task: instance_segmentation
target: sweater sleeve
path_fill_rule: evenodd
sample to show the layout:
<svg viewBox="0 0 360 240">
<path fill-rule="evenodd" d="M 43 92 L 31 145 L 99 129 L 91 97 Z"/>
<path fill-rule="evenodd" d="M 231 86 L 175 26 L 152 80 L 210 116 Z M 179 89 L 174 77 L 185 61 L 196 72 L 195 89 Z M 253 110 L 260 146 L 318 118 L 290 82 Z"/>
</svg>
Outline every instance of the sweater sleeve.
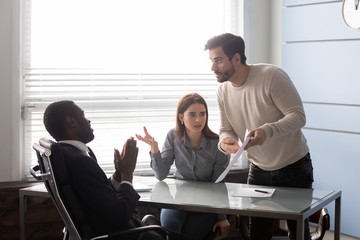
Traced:
<svg viewBox="0 0 360 240">
<path fill-rule="evenodd" d="M 235 140 L 238 141 L 238 139 L 237 135 L 234 130 L 226 115 L 224 103 L 223 98 L 223 92 L 222 94 L 223 89 L 223 85 L 220 85 L 217 91 L 217 99 L 219 110 L 220 118 L 220 122 L 219 139 L 218 148 L 221 152 L 226 153 L 226 152 L 221 149 L 220 145 L 221 141 L 225 138 L 230 138 Z"/>
<path fill-rule="evenodd" d="M 277 72 L 275 70 L 272 81 L 269 81 L 268 91 L 272 99 L 275 106 L 283 113 L 283 117 L 276 122 L 266 123 L 260 127 L 266 132 L 267 139 L 271 139 L 276 138 L 290 134 L 297 130 L 301 129 L 305 125 L 306 119 L 305 114 L 300 96 L 297 91 L 294 85 L 286 73 L 279 68 Z"/>
</svg>

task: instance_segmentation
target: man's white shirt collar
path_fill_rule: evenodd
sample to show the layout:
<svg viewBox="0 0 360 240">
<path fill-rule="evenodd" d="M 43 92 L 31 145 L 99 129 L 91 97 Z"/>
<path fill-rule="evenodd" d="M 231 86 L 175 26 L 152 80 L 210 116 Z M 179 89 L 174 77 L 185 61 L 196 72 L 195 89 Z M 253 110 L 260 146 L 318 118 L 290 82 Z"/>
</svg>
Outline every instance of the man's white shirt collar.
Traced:
<svg viewBox="0 0 360 240">
<path fill-rule="evenodd" d="M 62 141 L 58 141 L 58 143 L 64 143 L 69 144 L 77 148 L 82 151 L 87 152 L 85 153 L 89 153 L 89 150 L 87 146 L 83 142 L 75 140 L 60 140 Z"/>
<path fill-rule="evenodd" d="M 58 143 L 64 143 L 69 144 L 77 148 L 82 151 L 86 152 L 89 156 L 89 150 L 87 146 L 82 142 L 75 140 L 61 140 L 63 141 L 58 141 Z M 111 182 L 114 187 L 118 192 L 121 184 L 128 184 L 132 186 L 132 183 L 131 183 L 127 181 L 122 181 L 121 183 L 117 182 L 111 175 L 110 180 Z"/>
</svg>

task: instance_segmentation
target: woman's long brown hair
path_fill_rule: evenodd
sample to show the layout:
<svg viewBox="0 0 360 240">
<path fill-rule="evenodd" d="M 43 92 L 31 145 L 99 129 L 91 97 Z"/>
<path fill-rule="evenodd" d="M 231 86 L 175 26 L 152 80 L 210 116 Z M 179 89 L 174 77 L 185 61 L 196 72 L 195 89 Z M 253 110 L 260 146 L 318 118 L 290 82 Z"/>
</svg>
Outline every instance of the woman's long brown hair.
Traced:
<svg viewBox="0 0 360 240">
<path fill-rule="evenodd" d="M 183 114 L 187 110 L 190 105 L 197 103 L 204 105 L 206 110 L 206 121 L 204 126 L 202 130 L 202 133 L 206 138 L 211 139 L 218 139 L 219 135 L 213 132 L 208 126 L 208 109 L 207 104 L 203 97 L 196 93 L 189 93 L 191 94 L 184 95 L 179 101 L 177 106 L 176 117 L 176 123 L 175 134 L 180 142 L 183 138 L 185 134 L 185 125 L 181 123 L 179 116 L 179 114 Z"/>
</svg>

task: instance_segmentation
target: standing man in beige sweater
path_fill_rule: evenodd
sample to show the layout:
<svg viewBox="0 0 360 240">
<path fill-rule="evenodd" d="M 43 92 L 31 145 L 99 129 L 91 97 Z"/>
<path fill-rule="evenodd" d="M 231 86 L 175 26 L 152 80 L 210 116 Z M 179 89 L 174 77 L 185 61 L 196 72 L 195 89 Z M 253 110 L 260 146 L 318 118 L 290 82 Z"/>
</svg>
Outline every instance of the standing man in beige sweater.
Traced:
<svg viewBox="0 0 360 240">
<path fill-rule="evenodd" d="M 246 61 L 244 40 L 239 36 L 227 33 L 209 39 L 205 46 L 205 50 L 209 50 L 210 59 L 212 63 L 211 69 L 215 74 L 220 85 L 217 92 L 217 97 L 220 114 L 220 132 L 219 149 L 227 153 L 236 153 L 239 148 L 238 140 L 244 141 L 244 136 L 247 129 L 249 130 L 247 137 L 253 137 L 245 148 L 249 161 L 251 162 L 248 179 L 249 184 L 290 187 L 311 188 L 313 180 L 313 169 L 308 147 L 301 129 L 305 124 L 306 120 L 301 98 L 287 74 L 281 69 L 269 64 L 261 64 L 247 65 Z M 250 222 L 249 234 L 251 239 L 271 239 L 273 227 L 273 219 L 251 217 Z M 288 221 L 289 235 L 290 239 L 295 239 L 296 233 L 296 225 L 294 221 Z M 305 239 L 310 239 L 309 226 L 306 220 L 305 229 Z"/>
</svg>

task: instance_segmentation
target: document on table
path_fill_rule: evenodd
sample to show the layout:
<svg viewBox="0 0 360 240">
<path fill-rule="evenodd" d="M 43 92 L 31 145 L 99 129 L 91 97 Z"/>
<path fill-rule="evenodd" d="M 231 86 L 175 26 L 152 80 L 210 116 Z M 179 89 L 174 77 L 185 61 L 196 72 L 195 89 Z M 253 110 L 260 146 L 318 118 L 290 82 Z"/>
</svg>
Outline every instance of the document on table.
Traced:
<svg viewBox="0 0 360 240">
<path fill-rule="evenodd" d="M 133 188 L 134 188 L 136 192 L 142 192 L 151 191 L 152 189 L 153 188 L 143 183 L 139 182 L 133 182 Z"/>
<path fill-rule="evenodd" d="M 247 144 L 251 139 L 250 137 L 246 137 L 244 141 L 240 148 L 234 156 L 232 160 L 224 171 L 218 178 L 215 182 L 216 183 L 218 183 L 223 180 L 228 173 L 231 169 L 234 164 L 239 158 L 243 152 L 245 147 Z M 245 137 L 247 134 L 246 132 L 246 134 Z"/>
<path fill-rule="evenodd" d="M 234 197 L 254 197 L 265 198 L 270 197 L 274 194 L 275 190 L 276 189 L 260 188 L 244 188 L 240 187 L 236 189 L 232 195 Z"/>
</svg>

